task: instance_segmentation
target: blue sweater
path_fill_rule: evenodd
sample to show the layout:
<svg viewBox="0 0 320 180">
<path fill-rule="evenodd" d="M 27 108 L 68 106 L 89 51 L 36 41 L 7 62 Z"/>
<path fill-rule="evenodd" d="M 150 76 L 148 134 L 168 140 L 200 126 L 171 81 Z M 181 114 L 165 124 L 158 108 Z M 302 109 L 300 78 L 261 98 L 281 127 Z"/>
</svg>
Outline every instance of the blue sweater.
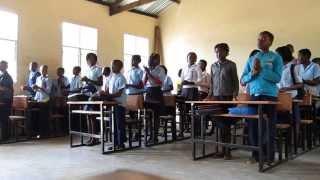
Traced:
<svg viewBox="0 0 320 180">
<path fill-rule="evenodd" d="M 245 68 L 241 78 L 242 83 L 244 84 L 248 84 L 250 89 L 250 95 L 255 96 L 263 95 L 277 97 L 278 95 L 278 90 L 277 83 L 280 83 L 283 67 L 283 61 L 280 55 L 277 54 L 271 51 L 267 52 L 261 52 L 257 53 L 255 56 L 249 58 L 245 66 Z M 262 68 L 260 73 L 258 75 L 254 76 L 252 75 L 252 71 L 254 64 L 255 59 L 259 59 Z"/>
</svg>

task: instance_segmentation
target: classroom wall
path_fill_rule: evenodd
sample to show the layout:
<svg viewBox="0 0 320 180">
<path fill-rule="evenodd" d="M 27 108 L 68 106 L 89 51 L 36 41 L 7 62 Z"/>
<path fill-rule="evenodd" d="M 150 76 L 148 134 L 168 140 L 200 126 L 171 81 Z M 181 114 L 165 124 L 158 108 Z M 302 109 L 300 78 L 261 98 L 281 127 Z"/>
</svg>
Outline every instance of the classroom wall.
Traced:
<svg viewBox="0 0 320 180">
<path fill-rule="evenodd" d="M 301 48 L 309 47 L 315 56 L 320 56 L 320 24 L 318 21 L 320 5 L 320 1 L 316 0 L 249 0 L 182 0 L 180 6 L 172 6 L 162 14 L 159 22 L 162 33 L 164 52 L 164 60 L 172 77 L 177 78 L 178 67 L 182 67 L 186 62 L 186 54 L 190 51 L 195 51 L 199 58 L 203 58 L 207 60 L 211 63 L 216 60 L 213 47 L 216 43 L 225 42 L 230 45 L 231 49 L 229 58 L 237 63 L 239 76 L 242 73 L 243 67 L 249 53 L 256 48 L 256 43 L 257 35 L 260 31 L 267 30 L 273 32 L 275 36 L 274 49 L 278 46 L 292 43 L 295 47 L 297 51 Z"/>
<path fill-rule="evenodd" d="M 113 58 L 123 59 L 123 34 L 128 33 L 145 37 L 150 40 L 150 51 L 152 50 L 154 35 L 154 28 L 157 23 L 157 19 L 128 12 L 126 12 L 113 16 L 109 16 L 109 11 L 107 7 L 92 3 L 85 0 L 0 0 L 0 9 L 16 13 L 19 17 L 19 31 L 18 54 L 18 81 L 16 84 L 16 93 L 19 93 L 18 87 L 25 81 L 29 61 L 36 60 L 41 64 L 47 64 L 49 67 L 50 75 L 54 75 L 56 68 L 62 64 L 62 22 L 65 21 L 73 23 L 98 28 L 98 55 L 100 60 L 100 64 L 105 65 L 109 64 Z"/>
</svg>

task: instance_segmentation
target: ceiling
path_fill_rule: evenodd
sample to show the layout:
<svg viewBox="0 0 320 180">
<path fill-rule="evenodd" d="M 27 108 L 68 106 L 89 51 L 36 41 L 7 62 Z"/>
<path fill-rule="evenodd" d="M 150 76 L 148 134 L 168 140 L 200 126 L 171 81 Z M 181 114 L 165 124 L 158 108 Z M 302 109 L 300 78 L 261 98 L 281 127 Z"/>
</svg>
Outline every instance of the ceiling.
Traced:
<svg viewBox="0 0 320 180">
<path fill-rule="evenodd" d="M 110 15 L 114 15 L 124 11 L 128 11 L 140 14 L 157 18 L 160 14 L 162 12 L 171 5 L 174 4 L 179 4 L 181 0 L 87 0 L 92 2 L 97 3 L 111 7 L 110 8 Z"/>
</svg>

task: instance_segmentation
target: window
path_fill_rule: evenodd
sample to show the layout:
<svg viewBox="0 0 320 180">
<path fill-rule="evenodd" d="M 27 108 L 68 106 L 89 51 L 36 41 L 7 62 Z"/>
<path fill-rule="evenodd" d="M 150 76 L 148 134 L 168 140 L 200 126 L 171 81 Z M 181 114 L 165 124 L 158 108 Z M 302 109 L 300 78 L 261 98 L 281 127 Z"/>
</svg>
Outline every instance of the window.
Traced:
<svg viewBox="0 0 320 180">
<path fill-rule="evenodd" d="M 67 77 L 72 77 L 72 70 L 74 66 L 80 66 L 82 69 L 82 73 L 87 72 L 86 55 L 89 53 L 97 53 L 97 44 L 98 34 L 97 29 L 78 25 L 64 22 L 62 25 L 63 39 L 63 51 L 62 64 L 65 69 L 65 73 Z"/>
<path fill-rule="evenodd" d="M 1 48 L 0 55 L 0 60 L 4 60 L 8 62 L 8 71 L 9 73 L 12 77 L 15 83 L 17 80 L 17 51 L 18 31 L 18 17 L 16 14 L 8 12 L 2 11 L 0 11 L 0 50 Z"/>
<path fill-rule="evenodd" d="M 149 49 L 149 40 L 146 38 L 132 35 L 128 34 L 124 34 L 124 70 L 127 71 L 130 69 L 131 65 L 131 57 L 136 54 L 141 56 L 142 61 L 141 65 L 145 67 L 148 63 Z"/>
</svg>

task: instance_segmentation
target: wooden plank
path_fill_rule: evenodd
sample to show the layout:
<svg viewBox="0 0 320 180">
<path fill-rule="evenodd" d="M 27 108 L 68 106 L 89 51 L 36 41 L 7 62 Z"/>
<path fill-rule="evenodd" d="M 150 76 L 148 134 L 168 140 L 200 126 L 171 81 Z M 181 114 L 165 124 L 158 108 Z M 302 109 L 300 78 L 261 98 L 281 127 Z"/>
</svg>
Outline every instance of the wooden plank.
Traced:
<svg viewBox="0 0 320 180">
<path fill-rule="evenodd" d="M 79 110 L 73 110 L 72 113 L 75 114 L 81 114 L 96 115 L 100 115 L 101 112 L 99 111 L 93 111 Z"/>
<path fill-rule="evenodd" d="M 176 3 L 179 4 L 181 3 L 181 0 L 171 0 L 171 1 Z"/>
<path fill-rule="evenodd" d="M 253 119 L 257 119 L 260 117 L 257 115 L 241 115 L 227 114 L 218 114 L 213 116 L 218 117 L 233 118 L 238 118 Z"/>
<path fill-rule="evenodd" d="M 119 104 L 113 101 L 68 101 L 67 104 L 74 105 L 116 105 Z"/>
<path fill-rule="evenodd" d="M 279 104 L 279 102 L 271 101 L 186 101 L 186 103 L 191 104 L 239 104 L 256 105 L 275 105 Z"/>
<path fill-rule="evenodd" d="M 103 1 L 101 0 L 87 0 L 87 1 L 99 4 L 106 6 L 110 6 L 111 4 Z"/>
<path fill-rule="evenodd" d="M 110 9 L 110 14 L 111 16 L 122 12 L 134 9 L 136 7 L 141 6 L 155 1 L 157 0 L 139 0 L 125 5 L 123 6 L 111 6 Z"/>
</svg>

